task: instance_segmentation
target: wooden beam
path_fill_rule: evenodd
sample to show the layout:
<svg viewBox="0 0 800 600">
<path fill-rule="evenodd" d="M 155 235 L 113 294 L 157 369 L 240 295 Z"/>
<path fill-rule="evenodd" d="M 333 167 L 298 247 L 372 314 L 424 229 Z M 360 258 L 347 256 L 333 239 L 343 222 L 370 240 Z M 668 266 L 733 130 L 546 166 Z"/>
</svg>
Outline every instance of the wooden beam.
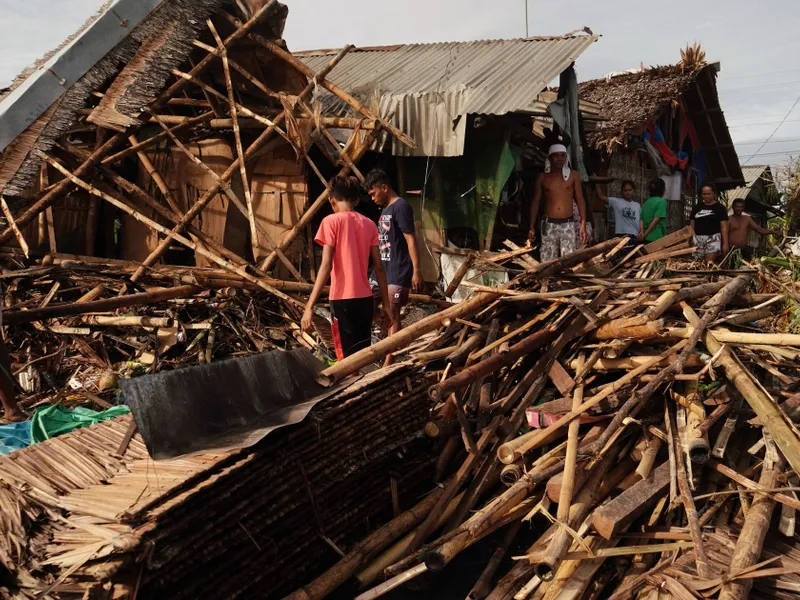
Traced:
<svg viewBox="0 0 800 600">
<path fill-rule="evenodd" d="M 594 514 L 592 521 L 592 526 L 600 535 L 609 540 L 623 532 L 629 525 L 646 511 L 648 507 L 662 495 L 670 484 L 670 469 L 669 462 L 666 462 L 659 467 L 647 478 L 638 482 L 611 501 L 599 508 Z"/>
</svg>

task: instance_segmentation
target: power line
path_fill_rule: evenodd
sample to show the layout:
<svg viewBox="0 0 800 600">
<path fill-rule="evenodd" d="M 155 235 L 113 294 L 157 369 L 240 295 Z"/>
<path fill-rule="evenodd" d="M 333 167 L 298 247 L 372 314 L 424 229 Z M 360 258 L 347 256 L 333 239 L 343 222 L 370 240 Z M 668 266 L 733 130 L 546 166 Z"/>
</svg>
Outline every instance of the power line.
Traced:
<svg viewBox="0 0 800 600">
<path fill-rule="evenodd" d="M 782 139 L 774 140 L 767 142 L 768 141 L 739 142 L 735 142 L 735 145 L 739 146 L 748 145 L 755 145 L 760 143 L 764 143 L 764 144 L 768 143 L 772 144 L 781 143 L 787 143 L 800 142 L 800 138 L 795 138 L 791 139 Z"/>
<path fill-rule="evenodd" d="M 774 136 L 780 128 L 786 121 L 800 101 L 800 96 L 799 94 L 794 103 L 780 123 L 777 125 L 771 134 L 754 155 L 753 155 L 743 164 L 746 164 L 761 152 L 766 145 Z"/>
<path fill-rule="evenodd" d="M 726 80 L 736 80 L 752 78 L 764 76 L 775 75 L 789 73 L 800 72 L 800 69 L 791 69 L 787 70 L 770 72 L 759 73 L 733 77 L 725 77 Z"/>
<path fill-rule="evenodd" d="M 770 125 L 774 124 L 781 123 L 781 121 L 770 121 L 768 122 L 747 124 L 731 125 L 728 126 L 729 129 L 735 128 L 750 127 L 756 127 Z M 800 119 L 795 119 L 793 120 L 787 120 L 783 123 L 789 123 L 800 122 Z"/>
<path fill-rule="evenodd" d="M 757 90 L 770 90 L 793 86 L 800 84 L 800 80 L 795 81 L 772 84 L 730 89 L 718 88 L 718 92 L 721 94 L 727 94 Z"/>
<path fill-rule="evenodd" d="M 790 150 L 775 152 L 763 153 L 757 154 L 760 156 L 766 156 L 789 155 L 800 155 L 800 148 L 798 149 Z M 756 154 L 750 155 L 744 154 L 746 155 L 739 155 L 739 158 L 749 158 L 751 159 L 757 156 Z M 741 166 L 745 166 L 748 161 Z"/>
</svg>

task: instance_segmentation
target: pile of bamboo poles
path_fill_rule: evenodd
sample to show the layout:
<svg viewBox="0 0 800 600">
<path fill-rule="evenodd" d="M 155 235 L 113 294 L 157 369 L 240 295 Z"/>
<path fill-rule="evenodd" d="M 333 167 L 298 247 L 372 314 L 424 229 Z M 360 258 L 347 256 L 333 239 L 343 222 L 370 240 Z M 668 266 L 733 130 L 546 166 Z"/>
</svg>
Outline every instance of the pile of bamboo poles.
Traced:
<svg viewBox="0 0 800 600">
<path fill-rule="evenodd" d="M 218 270 L 163 266 L 149 271 L 139 292 L 118 297 L 116 293 L 137 268 L 136 263 L 57 255 L 53 264 L 12 265 L 9 259 L 3 261 L 6 267 L 2 275 L 4 309 L 5 342 L 11 356 L 19 403 L 25 410 L 59 402 L 69 405 L 86 403 L 98 410 L 116 402 L 117 390 L 113 382 L 122 377 L 135 376 L 248 355 L 264 351 L 303 346 L 324 356 L 332 352 L 301 331 L 298 318 L 273 296 L 258 289 L 243 289 L 242 279 Z M 294 295 L 292 282 L 272 282 Z M 99 298 L 97 290 L 103 290 L 109 297 Z M 307 284 L 297 290 L 304 294 Z"/>
<path fill-rule="evenodd" d="M 427 590 L 426 595 L 498 600 L 608 598 L 796 598 L 800 592 L 800 552 L 795 535 L 797 477 L 800 472 L 800 436 L 793 422 L 800 414 L 800 336 L 782 332 L 785 291 L 755 270 L 707 271 L 675 258 L 685 256 L 685 231 L 654 247 L 629 250 L 617 239 L 544 265 L 524 260 L 524 249 L 512 258 L 526 270 L 502 289 L 480 289 L 471 299 L 417 323 L 403 337 L 394 336 L 328 369 L 324 374 L 333 381 L 365 362 L 389 351 L 420 364 L 435 382 L 428 391 L 434 407 L 425 432 L 440 442 L 435 477 L 443 486 L 416 506 L 425 518 L 398 517 L 366 538 L 327 571 L 294 592 L 286 600 L 321 600 L 342 585 L 360 600 L 379 597 L 404 584 Z M 483 542 L 497 548 L 480 573 L 459 563 L 459 554 Z"/>
<path fill-rule="evenodd" d="M 115 597 L 194 598 L 203 596 L 249 598 L 288 593 L 368 532 L 375 523 L 383 523 L 415 502 L 432 469 L 431 445 L 422 432 L 428 408 L 427 378 L 406 364 L 369 374 L 317 405 L 302 424 L 277 430 L 250 450 L 206 453 L 157 464 L 147 456 L 138 433 L 120 451 L 120 432 L 124 433 L 131 417 L 81 430 L 0 458 L 0 490 L 18 510 L 3 512 L 9 538 L 0 555 L 18 583 L 17 597 L 79 598 L 114 589 Z"/>
</svg>

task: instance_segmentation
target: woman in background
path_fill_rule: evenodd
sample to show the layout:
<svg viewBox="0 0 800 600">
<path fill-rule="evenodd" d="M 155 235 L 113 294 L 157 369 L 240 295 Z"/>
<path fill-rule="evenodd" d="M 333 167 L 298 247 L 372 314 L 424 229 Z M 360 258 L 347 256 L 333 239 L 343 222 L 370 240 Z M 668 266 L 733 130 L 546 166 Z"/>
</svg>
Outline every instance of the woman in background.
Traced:
<svg viewBox="0 0 800 600">
<path fill-rule="evenodd" d="M 729 247 L 728 232 L 729 219 L 727 208 L 717 201 L 717 195 L 714 186 L 710 184 L 704 184 L 701 188 L 701 201 L 692 209 L 690 227 L 693 235 L 696 249 L 695 253 L 696 257 L 705 257 L 707 262 L 714 263 L 728 253 Z"/>
</svg>

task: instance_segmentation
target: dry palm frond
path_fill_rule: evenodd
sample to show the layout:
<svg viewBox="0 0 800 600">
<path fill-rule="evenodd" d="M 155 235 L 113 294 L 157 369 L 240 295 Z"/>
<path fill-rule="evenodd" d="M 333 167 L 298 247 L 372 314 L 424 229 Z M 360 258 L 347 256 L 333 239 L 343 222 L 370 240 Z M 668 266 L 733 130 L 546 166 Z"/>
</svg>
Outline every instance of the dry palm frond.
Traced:
<svg viewBox="0 0 800 600">
<path fill-rule="evenodd" d="M 700 70 L 708 64 L 706 60 L 706 54 L 699 43 L 695 42 L 694 44 L 685 48 L 680 51 L 681 57 L 680 64 L 687 70 L 693 72 Z"/>
</svg>

